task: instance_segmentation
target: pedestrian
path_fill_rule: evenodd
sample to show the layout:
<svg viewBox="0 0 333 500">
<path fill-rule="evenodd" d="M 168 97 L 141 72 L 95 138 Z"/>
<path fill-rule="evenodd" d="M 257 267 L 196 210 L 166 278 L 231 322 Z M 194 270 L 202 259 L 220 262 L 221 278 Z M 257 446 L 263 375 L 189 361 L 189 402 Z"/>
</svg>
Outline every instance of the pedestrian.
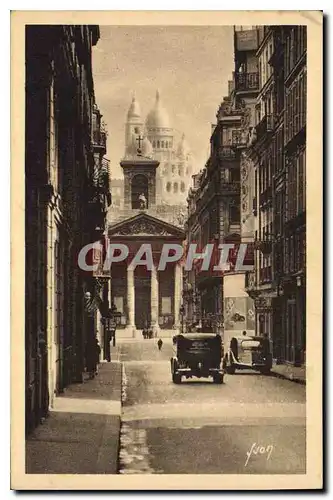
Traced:
<svg viewBox="0 0 333 500">
<path fill-rule="evenodd" d="M 94 344 L 95 356 L 96 362 L 95 375 L 98 375 L 100 360 L 101 348 L 99 342 L 97 338 L 95 338 L 95 346 Z"/>
<path fill-rule="evenodd" d="M 162 339 L 159 339 L 157 345 L 158 345 L 158 349 L 161 350 L 163 343 Z"/>
<path fill-rule="evenodd" d="M 269 338 L 267 333 L 264 333 L 263 338 L 264 336 L 264 338 L 262 342 L 262 348 L 263 356 L 266 357 L 269 355 L 270 351 L 270 343 Z"/>
<path fill-rule="evenodd" d="M 89 375 L 89 379 L 93 379 L 95 377 L 96 369 L 96 353 L 95 340 L 93 339 L 88 339 L 86 343 L 86 368 Z"/>
</svg>

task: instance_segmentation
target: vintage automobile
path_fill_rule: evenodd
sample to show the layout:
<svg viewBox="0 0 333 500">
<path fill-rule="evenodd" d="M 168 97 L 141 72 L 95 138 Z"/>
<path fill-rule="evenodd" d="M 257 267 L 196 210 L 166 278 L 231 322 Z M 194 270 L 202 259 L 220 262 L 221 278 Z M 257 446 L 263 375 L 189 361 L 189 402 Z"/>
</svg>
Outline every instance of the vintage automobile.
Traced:
<svg viewBox="0 0 333 500">
<path fill-rule="evenodd" d="M 269 341 L 267 338 L 258 336 L 243 336 L 241 337 L 232 337 L 230 341 L 230 345 L 225 355 L 225 369 L 228 374 L 234 374 L 236 370 L 248 369 L 257 370 L 264 374 L 269 374 L 272 367 L 272 356 L 270 349 Z"/>
<path fill-rule="evenodd" d="M 174 351 L 173 356 L 170 361 L 172 378 L 173 383 L 180 384 L 183 376 L 187 379 L 192 377 L 205 378 L 212 377 L 214 383 L 223 384 L 224 372 L 223 362 L 224 356 L 222 339 L 220 335 L 213 333 L 183 333 L 173 337 L 173 343 Z"/>
</svg>

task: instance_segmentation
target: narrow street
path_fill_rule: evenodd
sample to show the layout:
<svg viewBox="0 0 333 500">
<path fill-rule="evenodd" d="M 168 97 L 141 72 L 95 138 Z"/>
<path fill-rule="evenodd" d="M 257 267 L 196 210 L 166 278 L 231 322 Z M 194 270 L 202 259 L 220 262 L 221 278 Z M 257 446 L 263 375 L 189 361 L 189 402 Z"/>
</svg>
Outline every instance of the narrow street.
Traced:
<svg viewBox="0 0 333 500">
<path fill-rule="evenodd" d="M 124 363 L 123 378 L 123 399 L 120 462 L 120 473 L 219 474 L 272 474 L 305 473 L 306 456 L 305 407 L 305 387 L 293 382 L 251 372 L 243 372 L 225 376 L 225 383 L 217 386 L 207 379 L 186 379 L 179 385 L 174 385 L 171 380 L 169 360 L 172 352 L 171 339 L 166 339 L 160 353 L 154 340 L 124 340 L 118 343 L 114 356 Z"/>
</svg>

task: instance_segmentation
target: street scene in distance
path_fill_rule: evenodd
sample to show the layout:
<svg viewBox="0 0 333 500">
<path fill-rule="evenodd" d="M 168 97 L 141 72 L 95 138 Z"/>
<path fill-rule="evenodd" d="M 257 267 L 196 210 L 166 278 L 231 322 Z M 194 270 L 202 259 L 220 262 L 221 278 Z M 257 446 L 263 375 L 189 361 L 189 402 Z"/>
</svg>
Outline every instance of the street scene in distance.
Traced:
<svg viewBox="0 0 333 500">
<path fill-rule="evenodd" d="M 26 474 L 306 474 L 306 128 L 307 82 L 307 26 L 296 25 L 206 26 L 146 26 L 42 25 L 26 25 L 25 66 L 25 462 Z"/>
</svg>

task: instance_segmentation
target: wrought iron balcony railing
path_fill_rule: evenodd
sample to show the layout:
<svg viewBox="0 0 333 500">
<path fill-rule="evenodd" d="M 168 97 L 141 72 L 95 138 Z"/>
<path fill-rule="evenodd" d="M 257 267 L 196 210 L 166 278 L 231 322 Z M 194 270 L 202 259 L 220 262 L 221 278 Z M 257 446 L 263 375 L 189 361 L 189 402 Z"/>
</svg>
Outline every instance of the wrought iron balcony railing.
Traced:
<svg viewBox="0 0 333 500">
<path fill-rule="evenodd" d="M 247 138 L 242 130 L 233 130 L 232 133 L 232 145 L 236 147 L 239 146 L 246 146 L 247 142 Z"/>
<path fill-rule="evenodd" d="M 237 155 L 236 156 L 236 152 L 233 147 L 229 146 L 221 146 L 218 150 L 218 157 L 221 159 L 235 159 Z"/>
<path fill-rule="evenodd" d="M 235 87 L 236 91 L 250 91 L 259 90 L 259 73 L 257 72 L 253 72 L 249 73 L 235 73 Z"/>
<path fill-rule="evenodd" d="M 232 195 L 236 194 L 240 194 L 240 181 L 235 181 L 229 180 L 231 181 L 222 180 L 221 183 L 220 188 L 220 192 L 224 194 L 232 194 Z"/>
</svg>

